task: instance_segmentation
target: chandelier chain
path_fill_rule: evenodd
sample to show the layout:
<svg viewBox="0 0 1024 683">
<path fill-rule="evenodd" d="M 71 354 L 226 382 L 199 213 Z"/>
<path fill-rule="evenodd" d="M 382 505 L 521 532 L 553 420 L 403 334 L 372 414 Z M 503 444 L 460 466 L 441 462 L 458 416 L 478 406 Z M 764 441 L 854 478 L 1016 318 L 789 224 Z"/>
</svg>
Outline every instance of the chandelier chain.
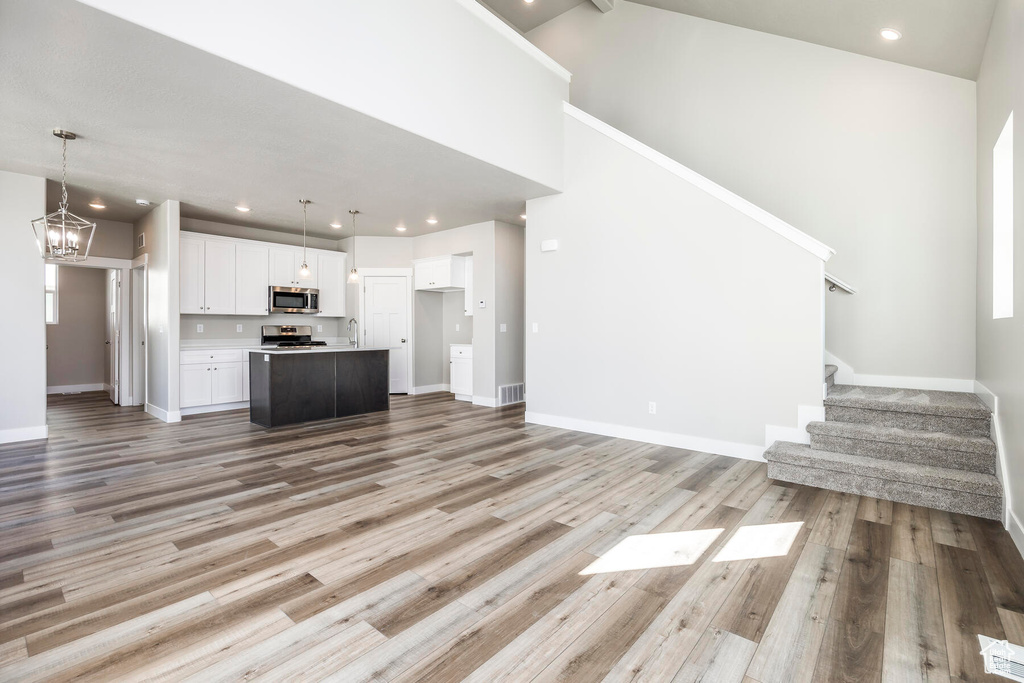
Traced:
<svg viewBox="0 0 1024 683">
<path fill-rule="evenodd" d="M 67 147 L 67 139 L 62 137 L 62 191 L 60 209 L 62 213 L 66 213 L 68 206 L 68 197 L 66 185 Z"/>
</svg>

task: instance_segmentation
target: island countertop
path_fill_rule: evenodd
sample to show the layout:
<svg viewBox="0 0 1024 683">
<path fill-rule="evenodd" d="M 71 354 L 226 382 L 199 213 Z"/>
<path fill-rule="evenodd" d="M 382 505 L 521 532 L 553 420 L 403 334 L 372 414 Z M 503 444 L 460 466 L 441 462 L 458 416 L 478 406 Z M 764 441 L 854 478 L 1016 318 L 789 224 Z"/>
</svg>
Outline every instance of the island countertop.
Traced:
<svg viewBox="0 0 1024 683">
<path fill-rule="evenodd" d="M 251 347 L 243 350 L 256 353 L 275 354 L 329 353 L 348 352 L 377 351 L 386 350 L 386 348 L 368 347 L 355 347 L 351 345 L 328 345 L 322 346 L 298 348 L 260 347 Z"/>
</svg>

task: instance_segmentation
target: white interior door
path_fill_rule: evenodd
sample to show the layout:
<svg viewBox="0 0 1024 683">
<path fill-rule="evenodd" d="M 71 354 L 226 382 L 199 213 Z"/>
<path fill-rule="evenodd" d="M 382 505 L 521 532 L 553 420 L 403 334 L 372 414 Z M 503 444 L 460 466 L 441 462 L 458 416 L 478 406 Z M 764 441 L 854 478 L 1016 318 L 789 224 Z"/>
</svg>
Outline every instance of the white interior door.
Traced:
<svg viewBox="0 0 1024 683">
<path fill-rule="evenodd" d="M 120 314 L 119 297 L 120 274 L 119 270 L 108 270 L 107 303 L 107 325 L 106 344 L 110 359 L 108 383 L 109 387 L 109 395 L 112 402 L 119 404 L 119 380 Z"/>
<path fill-rule="evenodd" d="M 410 323 L 408 316 L 408 284 L 406 276 L 366 276 L 364 280 L 365 314 L 364 340 L 367 347 L 390 348 L 390 393 L 409 393 L 408 380 L 409 353 L 408 334 Z"/>
<path fill-rule="evenodd" d="M 131 287 L 131 353 L 132 401 L 133 405 L 143 405 L 145 401 L 145 393 L 146 381 L 145 377 L 146 363 L 145 345 L 146 329 L 146 266 L 141 266 L 132 270 Z"/>
</svg>

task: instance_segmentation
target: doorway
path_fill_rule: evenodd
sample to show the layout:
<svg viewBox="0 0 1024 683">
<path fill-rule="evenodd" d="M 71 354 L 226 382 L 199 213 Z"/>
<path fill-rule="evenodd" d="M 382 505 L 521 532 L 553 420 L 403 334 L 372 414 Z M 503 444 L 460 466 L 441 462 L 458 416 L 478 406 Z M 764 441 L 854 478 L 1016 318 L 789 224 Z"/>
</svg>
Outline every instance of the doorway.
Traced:
<svg viewBox="0 0 1024 683">
<path fill-rule="evenodd" d="M 411 328 L 411 304 L 410 289 L 411 275 L 364 275 L 360 299 L 362 314 L 364 343 L 367 347 L 386 348 L 390 349 L 390 393 L 395 394 L 409 393 L 410 383 L 410 350 L 409 335 Z"/>
<path fill-rule="evenodd" d="M 131 269 L 131 284 L 130 295 L 131 309 L 130 322 L 131 356 L 130 370 L 131 380 L 131 405 L 144 405 L 147 399 L 146 392 L 147 361 L 146 352 L 147 331 L 148 327 L 146 317 L 147 313 L 146 300 L 147 274 L 148 266 L 144 264 Z"/>
<path fill-rule="evenodd" d="M 120 372 L 120 339 L 121 335 L 120 320 L 120 292 L 121 282 L 119 270 L 109 269 L 107 273 L 106 284 L 106 338 L 105 343 L 107 354 L 106 377 L 106 387 L 110 399 L 115 405 L 119 404 Z"/>
</svg>

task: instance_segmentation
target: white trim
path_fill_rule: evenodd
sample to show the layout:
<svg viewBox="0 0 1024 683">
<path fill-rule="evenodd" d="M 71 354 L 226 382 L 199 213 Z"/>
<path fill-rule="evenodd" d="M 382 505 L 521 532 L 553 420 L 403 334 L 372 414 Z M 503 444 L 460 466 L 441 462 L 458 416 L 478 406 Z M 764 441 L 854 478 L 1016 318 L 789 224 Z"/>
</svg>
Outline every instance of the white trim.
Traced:
<svg viewBox="0 0 1024 683">
<path fill-rule="evenodd" d="M 80 261 L 74 262 L 54 261 L 61 266 L 69 266 L 95 268 L 110 269 L 118 270 L 131 268 L 132 261 L 127 259 L 104 257 L 92 257 L 92 256 Z"/>
<path fill-rule="evenodd" d="M 680 178 L 690 183 L 784 238 L 824 261 L 828 261 L 835 253 L 833 249 L 748 201 L 683 165 L 568 103 L 564 101 L 563 108 L 565 113 L 624 146 Z"/>
<path fill-rule="evenodd" d="M 1007 454 L 1004 446 L 1006 442 L 1003 436 L 1002 422 L 999 408 L 1000 398 L 979 381 L 975 381 L 974 393 L 981 399 L 992 412 L 991 431 L 991 437 L 997 446 L 996 475 L 1002 485 L 1003 493 L 1004 516 L 1003 514 L 1004 527 L 1011 530 L 1011 521 L 1014 517 L 1012 509 L 1012 500 L 1011 491 L 1006 480 L 1008 470 L 1006 458 Z M 1023 548 L 1018 542 L 1018 549 Z"/>
<path fill-rule="evenodd" d="M 527 411 L 524 418 L 527 423 L 536 424 L 637 441 L 722 455 L 743 459 L 764 462 L 764 446 L 710 439 L 669 432 L 652 430 L 543 414 Z"/>
<path fill-rule="evenodd" d="M 181 411 L 167 411 L 149 403 L 145 403 L 145 412 L 166 423 L 175 423 L 181 421 Z"/>
<path fill-rule="evenodd" d="M 141 266 L 148 266 L 149 258 L 149 253 L 145 253 L 141 255 L 132 259 L 131 262 L 131 269 L 135 269 Z"/>
<path fill-rule="evenodd" d="M 974 393 L 975 389 L 975 380 L 969 379 L 880 375 L 872 375 L 856 373 L 852 367 L 826 350 L 825 355 L 826 364 L 836 365 L 839 369 L 835 375 L 835 383 L 861 386 L 884 387 L 925 390 L 933 390 Z"/>
<path fill-rule="evenodd" d="M 825 411 L 823 405 L 797 405 L 797 427 L 791 427 L 772 425 L 765 425 L 765 448 L 770 447 L 775 441 L 784 441 L 805 444 L 810 444 L 810 436 L 806 428 L 810 422 L 825 421 Z"/>
<path fill-rule="evenodd" d="M 497 398 L 493 397 L 473 396 L 472 401 L 473 405 L 476 405 L 493 408 L 497 407 Z M 461 395 L 456 395 L 457 399 Z M 464 400 L 463 398 L 458 400 Z"/>
<path fill-rule="evenodd" d="M 409 395 L 417 395 L 442 392 L 450 392 L 450 384 L 435 384 L 433 385 L 425 385 L 417 387 L 413 387 L 409 392 Z"/>
<path fill-rule="evenodd" d="M 405 277 L 407 281 L 407 337 L 408 341 L 407 350 L 407 387 L 411 393 L 414 386 L 415 346 L 415 324 L 413 299 L 415 294 L 414 283 L 414 268 L 358 268 L 357 296 L 358 320 L 365 322 L 365 277 Z M 365 328 L 362 322 L 358 322 L 357 334 L 361 334 L 365 343 Z"/>
<path fill-rule="evenodd" d="M 547 68 L 567 83 L 571 82 L 571 73 L 539 48 L 532 43 L 516 30 L 505 23 L 488 9 L 475 0 L 456 0 L 456 2 L 515 45 Z"/>
<path fill-rule="evenodd" d="M 46 391 L 47 395 L 67 393 L 75 393 L 101 391 L 107 390 L 107 385 L 102 383 L 93 383 L 91 384 L 63 385 L 47 386 Z"/>
<path fill-rule="evenodd" d="M 473 395 L 458 394 L 454 394 L 454 399 L 460 401 L 469 402 L 473 402 Z M 488 407 L 497 407 L 496 404 L 493 406 Z"/>
<path fill-rule="evenodd" d="M 825 280 L 850 294 L 855 294 L 858 290 L 854 287 L 825 271 L 824 276 Z"/>
<path fill-rule="evenodd" d="M 184 416 L 209 413 L 233 410 L 246 409 L 250 407 L 250 401 L 237 402 L 187 407 L 180 409 L 180 415 Z"/>
<path fill-rule="evenodd" d="M 0 430 L 0 443 L 11 443 L 25 441 L 40 440 L 44 440 L 48 438 L 48 425 Z"/>
<path fill-rule="evenodd" d="M 1010 509 L 1008 523 L 1006 527 L 1019 553 L 1024 557 L 1024 527 L 1014 513 Z"/>
</svg>

